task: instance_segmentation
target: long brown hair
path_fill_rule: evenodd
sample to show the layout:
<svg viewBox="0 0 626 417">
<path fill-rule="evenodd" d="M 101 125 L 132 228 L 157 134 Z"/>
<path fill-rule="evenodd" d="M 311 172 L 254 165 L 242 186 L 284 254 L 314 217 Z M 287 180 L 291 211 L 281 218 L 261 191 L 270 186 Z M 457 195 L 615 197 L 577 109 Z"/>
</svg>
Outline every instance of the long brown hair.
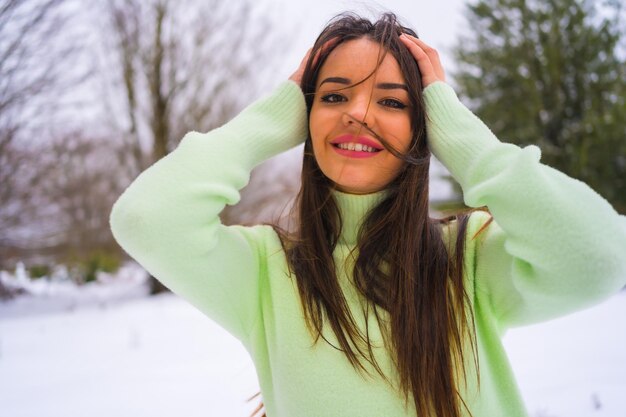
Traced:
<svg viewBox="0 0 626 417">
<path fill-rule="evenodd" d="M 374 22 L 352 14 L 340 14 L 324 29 L 316 41 L 304 72 L 301 85 L 310 116 L 318 74 L 330 52 L 342 42 L 365 37 L 381 45 L 381 59 L 389 52 L 398 62 L 410 91 L 412 142 L 408 152 L 401 154 L 361 121 L 356 121 L 381 141 L 388 150 L 405 162 L 403 171 L 388 185 L 384 199 L 369 212 L 362 224 L 354 251 L 356 258 L 353 275 L 355 285 L 367 302 L 365 313 L 375 316 L 398 372 L 400 390 L 408 403 L 411 394 L 418 416 L 460 417 L 464 406 L 459 387 L 466 378 L 464 348 L 470 346 L 476 367 L 475 339 L 471 305 L 463 280 L 463 258 L 468 212 L 443 219 L 430 219 L 428 177 L 431 155 L 427 144 L 426 123 L 420 72 L 415 59 L 397 37 L 402 33 L 418 36 L 414 31 L 399 24 L 394 14 L 386 13 Z M 329 343 L 322 331 L 324 324 L 330 325 L 347 359 L 358 372 L 369 373 L 364 361 L 386 380 L 391 383 L 375 360 L 366 321 L 365 333 L 358 328 L 339 284 L 333 254 L 341 233 L 342 223 L 341 213 L 333 196 L 334 185 L 322 172 L 313 154 L 311 135 L 305 142 L 302 173 L 302 185 L 295 204 L 296 230 L 290 233 L 278 229 L 292 274 L 296 279 L 307 325 L 318 343 L 320 337 Z M 446 244 L 442 229 L 456 219 L 456 236 L 454 244 Z"/>
</svg>

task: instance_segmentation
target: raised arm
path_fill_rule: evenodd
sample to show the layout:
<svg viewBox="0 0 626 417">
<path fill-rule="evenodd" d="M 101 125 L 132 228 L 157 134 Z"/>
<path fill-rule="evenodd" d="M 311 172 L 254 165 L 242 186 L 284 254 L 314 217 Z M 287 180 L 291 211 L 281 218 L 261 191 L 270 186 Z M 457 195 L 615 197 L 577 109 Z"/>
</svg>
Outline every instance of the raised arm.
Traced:
<svg viewBox="0 0 626 417">
<path fill-rule="evenodd" d="M 238 226 L 228 227 L 221 225 L 218 215 L 226 204 L 235 204 L 240 198 L 239 190 L 247 184 L 251 170 L 262 161 L 302 142 L 306 136 L 306 108 L 300 88 L 296 83 L 289 81 L 284 83 L 271 95 L 254 103 L 226 125 L 205 134 L 194 132 L 187 134 L 175 150 L 141 174 L 128 188 L 114 205 L 110 219 L 111 228 L 116 239 L 125 250 L 154 276 L 171 290 L 189 301 L 240 339 L 244 338 L 257 317 L 258 307 L 258 269 L 263 255 L 263 235 L 267 235 L 268 227 L 243 228 Z"/>
<path fill-rule="evenodd" d="M 466 205 L 473 207 L 487 206 L 496 220 L 475 241 L 474 267 L 475 289 L 485 300 L 502 326 L 518 325 L 550 318 L 580 309 L 603 300 L 626 284 L 626 218 L 617 214 L 610 204 L 585 184 L 539 162 L 540 150 L 535 146 L 521 147 L 500 142 L 482 122 L 460 103 L 451 87 L 439 81 L 425 90 L 426 107 L 429 114 L 428 131 L 431 149 L 462 187 Z M 478 214 L 473 222 L 483 223 L 486 219 Z"/>
<path fill-rule="evenodd" d="M 435 51 L 418 39 L 405 37 L 404 42 L 414 55 L 422 72 L 427 115 L 427 132 L 431 151 L 448 169 L 463 189 L 465 203 L 472 207 L 488 206 L 495 220 L 470 246 L 476 250 L 471 255 L 477 300 L 485 304 L 502 328 L 542 320 L 577 310 L 598 302 L 619 290 L 626 284 L 626 218 L 617 214 L 610 204 L 585 184 L 539 162 L 541 149 L 533 145 L 525 148 L 500 142 L 486 126 L 459 101 L 452 88 L 444 83 L 443 70 Z M 478 230 L 486 220 L 483 214 L 472 215 L 470 230 Z"/>
</svg>

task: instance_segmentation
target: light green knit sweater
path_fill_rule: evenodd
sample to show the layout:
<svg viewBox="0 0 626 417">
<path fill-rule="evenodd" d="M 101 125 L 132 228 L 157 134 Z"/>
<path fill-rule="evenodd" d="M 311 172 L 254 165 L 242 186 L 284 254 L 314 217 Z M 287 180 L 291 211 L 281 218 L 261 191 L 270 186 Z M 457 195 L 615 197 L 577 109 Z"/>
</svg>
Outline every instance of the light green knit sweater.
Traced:
<svg viewBox="0 0 626 417">
<path fill-rule="evenodd" d="M 286 81 L 270 96 L 251 105 L 229 123 L 209 133 L 188 133 L 176 150 L 142 173 L 117 201 L 111 215 L 111 228 L 120 245 L 155 277 L 237 337 L 248 350 L 256 366 L 268 417 L 311 417 L 416 416 L 413 404 L 406 406 L 399 392 L 376 375 L 365 378 L 353 369 L 344 354 L 321 340 L 315 345 L 305 325 L 295 279 L 289 277 L 285 256 L 278 237 L 270 226 L 222 226 L 217 215 L 225 205 L 236 203 L 253 167 L 263 161 L 304 141 L 307 125 L 304 97 L 296 84 Z M 462 105 L 449 85 L 439 82 L 424 89 L 430 148 L 463 187 L 465 203 L 471 207 L 488 206 L 495 220 L 478 238 L 468 241 L 465 254 L 466 286 L 473 302 L 480 369 L 480 391 L 472 377 L 461 391 L 475 417 L 519 417 L 527 415 L 500 339 L 506 327 L 548 319 L 596 304 L 619 290 L 626 282 L 626 219 L 616 213 L 608 203 L 586 185 L 540 163 L 540 150 L 534 146 L 523 148 L 499 142 L 484 124 Z M 341 239 L 334 255 L 338 265 L 351 262 L 347 255 L 353 247 L 360 222 L 369 209 L 381 199 L 381 193 L 359 196 L 334 193 L 345 221 Z M 369 322 L 375 355 L 389 376 L 395 374 L 375 319 Z M 337 275 L 359 325 L 365 325 L 358 302 L 361 296 L 354 288 L 342 266 Z M 468 232 L 471 237 L 489 217 L 480 212 L 471 215 Z M 327 339 L 337 342 L 328 325 Z"/>
</svg>

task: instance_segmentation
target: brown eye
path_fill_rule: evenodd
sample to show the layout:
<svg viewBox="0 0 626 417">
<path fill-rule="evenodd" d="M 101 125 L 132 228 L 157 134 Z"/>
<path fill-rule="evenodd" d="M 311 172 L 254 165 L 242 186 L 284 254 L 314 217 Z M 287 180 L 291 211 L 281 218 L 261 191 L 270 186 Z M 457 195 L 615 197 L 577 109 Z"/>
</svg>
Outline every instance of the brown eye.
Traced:
<svg viewBox="0 0 626 417">
<path fill-rule="evenodd" d="M 342 102 L 346 100 L 342 95 L 335 93 L 330 93 L 322 96 L 321 99 L 322 102 L 331 103 L 335 103 Z"/>
<path fill-rule="evenodd" d="M 381 105 L 392 108 L 398 109 L 402 109 L 406 108 L 406 105 L 400 101 L 395 99 L 384 99 L 379 102 Z"/>
</svg>

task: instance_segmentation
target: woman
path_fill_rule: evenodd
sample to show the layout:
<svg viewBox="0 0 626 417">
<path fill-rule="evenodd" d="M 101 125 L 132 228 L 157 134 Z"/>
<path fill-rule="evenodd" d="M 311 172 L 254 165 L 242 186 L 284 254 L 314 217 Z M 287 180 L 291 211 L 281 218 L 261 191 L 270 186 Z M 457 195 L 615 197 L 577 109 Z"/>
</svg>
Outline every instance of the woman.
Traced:
<svg viewBox="0 0 626 417">
<path fill-rule="evenodd" d="M 116 203 L 111 216 L 112 231 L 123 248 L 157 278 L 240 339 L 255 360 L 267 416 L 527 416 L 499 337 L 508 327 L 552 318 L 599 302 L 619 290 L 626 283 L 626 223 L 606 201 L 582 183 L 539 163 L 540 149 L 501 143 L 458 99 L 445 80 L 437 54 L 388 13 L 373 23 L 352 15 L 341 15 L 327 26 L 295 74 L 267 98 L 257 101 L 226 125 L 207 134 L 188 133 L 176 150 L 140 175 Z M 297 228 L 290 234 L 268 226 L 221 226 L 218 215 L 225 205 L 236 203 L 253 167 L 272 156 L 305 141 L 301 188 L 296 205 Z M 488 208 L 441 221 L 428 218 L 428 169 L 431 150 L 461 184 L 467 206 Z"/>
</svg>

